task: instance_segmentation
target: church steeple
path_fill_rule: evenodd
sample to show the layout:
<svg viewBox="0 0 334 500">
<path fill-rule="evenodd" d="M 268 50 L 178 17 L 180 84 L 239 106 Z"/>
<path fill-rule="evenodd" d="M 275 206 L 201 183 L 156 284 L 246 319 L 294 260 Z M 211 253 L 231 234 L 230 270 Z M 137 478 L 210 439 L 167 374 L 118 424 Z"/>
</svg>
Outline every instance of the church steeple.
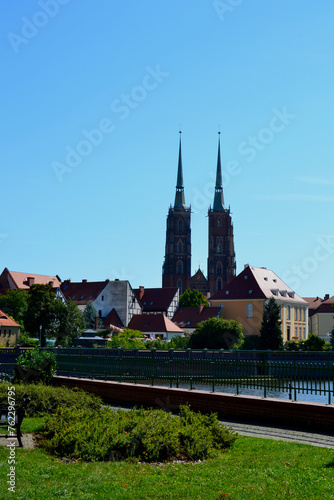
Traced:
<svg viewBox="0 0 334 500">
<path fill-rule="evenodd" d="M 185 201 L 184 192 L 183 177 L 182 164 L 181 143 L 181 132 L 180 130 L 179 149 L 178 168 L 177 177 L 177 181 L 175 199 L 174 208 L 185 208 Z"/>
<path fill-rule="evenodd" d="M 220 150 L 220 136 L 221 132 L 219 130 L 218 147 L 217 169 L 216 176 L 216 182 L 214 199 L 213 210 L 225 210 L 224 201 L 223 191 L 222 180 L 221 159 Z"/>
</svg>

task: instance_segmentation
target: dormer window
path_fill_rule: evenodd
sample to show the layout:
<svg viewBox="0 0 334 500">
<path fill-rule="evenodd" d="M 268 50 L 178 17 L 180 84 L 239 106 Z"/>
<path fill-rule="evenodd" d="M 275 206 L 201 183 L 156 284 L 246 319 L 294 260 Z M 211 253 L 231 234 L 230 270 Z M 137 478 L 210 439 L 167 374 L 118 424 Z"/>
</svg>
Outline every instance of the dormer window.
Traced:
<svg viewBox="0 0 334 500">
<path fill-rule="evenodd" d="M 247 280 L 248 278 L 247 274 L 246 276 L 245 274 L 244 279 Z"/>
<path fill-rule="evenodd" d="M 253 290 L 249 290 L 248 293 L 251 294 L 253 293 Z"/>
<path fill-rule="evenodd" d="M 227 289 L 225 293 L 227 294 L 225 295 L 229 295 L 229 291 Z"/>
</svg>

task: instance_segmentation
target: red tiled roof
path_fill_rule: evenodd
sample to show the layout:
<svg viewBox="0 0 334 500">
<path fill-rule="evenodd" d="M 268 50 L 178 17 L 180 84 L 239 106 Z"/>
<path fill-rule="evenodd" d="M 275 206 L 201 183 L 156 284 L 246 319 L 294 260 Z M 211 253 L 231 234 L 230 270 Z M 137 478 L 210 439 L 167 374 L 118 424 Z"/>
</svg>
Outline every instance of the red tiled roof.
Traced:
<svg viewBox="0 0 334 500">
<path fill-rule="evenodd" d="M 21 325 L 17 323 L 13 320 L 1 310 L 0 311 L 0 327 L 20 327 Z"/>
<path fill-rule="evenodd" d="M 182 334 L 184 332 L 163 314 L 146 314 L 144 315 L 134 315 L 131 320 L 128 326 L 129 329 L 138 330 L 144 333 L 147 332 L 147 333 L 151 332 L 164 333 L 169 332 Z"/>
<path fill-rule="evenodd" d="M 31 278 L 31 284 L 47 284 L 52 282 L 52 286 L 58 288 L 61 283 L 59 276 L 53 276 L 36 274 L 10 271 L 6 267 L 0 277 L 1 287 L 7 289 L 11 288 L 9 281 L 10 277 L 17 289 L 29 289 L 29 278 Z"/>
<path fill-rule="evenodd" d="M 141 288 L 133 290 L 139 302 L 143 308 L 143 312 L 167 311 L 179 288 L 174 287 L 158 288 L 147 288 L 141 287 Z M 144 292 L 142 296 L 141 298 L 142 292 Z"/>
<path fill-rule="evenodd" d="M 124 326 L 118 314 L 115 309 L 114 307 L 103 320 L 103 324 L 106 329 L 107 329 L 111 328 L 110 324 L 111 325 L 115 326 L 119 328 L 125 327 Z"/>
<path fill-rule="evenodd" d="M 177 325 L 182 328 L 190 328 L 188 329 L 196 328 L 197 324 L 210 318 L 216 317 L 219 315 L 220 309 L 219 307 L 206 307 L 202 308 L 194 307 L 180 307 L 173 316 L 172 321 Z"/>
<path fill-rule="evenodd" d="M 268 299 L 272 297 L 281 301 L 286 302 L 300 304 L 307 303 L 290 288 L 272 271 L 265 268 L 259 268 L 251 266 L 247 266 L 244 270 L 220 291 L 211 296 L 208 300 L 231 300 L 254 299 Z"/>
<path fill-rule="evenodd" d="M 64 295 L 66 299 L 70 298 L 77 304 L 82 305 L 95 301 L 98 296 L 103 290 L 109 282 L 109 279 L 101 282 L 88 282 L 85 280 L 81 282 L 72 282 L 66 279 L 61 285 L 61 290 Z"/>
</svg>

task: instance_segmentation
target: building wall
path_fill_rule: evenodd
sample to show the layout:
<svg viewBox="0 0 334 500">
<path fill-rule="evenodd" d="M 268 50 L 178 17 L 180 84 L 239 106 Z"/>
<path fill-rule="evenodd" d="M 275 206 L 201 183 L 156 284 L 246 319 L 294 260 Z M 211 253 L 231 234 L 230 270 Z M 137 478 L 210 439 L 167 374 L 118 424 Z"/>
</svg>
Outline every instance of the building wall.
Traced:
<svg viewBox="0 0 334 500">
<path fill-rule="evenodd" d="M 225 319 L 233 319 L 240 322 L 244 328 L 244 335 L 259 335 L 263 316 L 263 309 L 264 299 L 252 300 L 214 300 L 210 301 L 212 306 L 221 307 L 221 316 Z M 247 317 L 247 310 L 249 313 L 248 305 L 252 305 L 253 312 L 252 317 Z"/>
<path fill-rule="evenodd" d="M 212 306 L 218 306 L 222 307 L 222 314 L 225 319 L 233 319 L 238 321 L 244 326 L 244 335 L 260 335 L 260 331 L 263 317 L 263 310 L 265 301 L 261 299 L 254 300 L 211 300 Z M 306 305 L 278 301 L 277 302 L 281 308 L 281 325 L 283 336 L 283 343 L 294 338 L 303 339 L 308 337 L 308 309 Z M 252 305 L 252 316 L 250 316 L 250 310 L 249 305 Z M 287 311 L 290 306 L 290 313 Z"/>
<path fill-rule="evenodd" d="M 16 345 L 19 338 L 20 328 L 18 327 L 0 327 L 0 346 L 3 347 L 12 346 Z"/>
<path fill-rule="evenodd" d="M 311 317 L 309 321 L 310 329 L 310 334 L 315 334 L 328 341 L 329 341 L 329 334 L 334 327 L 334 310 L 333 313 L 319 313 L 315 314 Z"/>
</svg>

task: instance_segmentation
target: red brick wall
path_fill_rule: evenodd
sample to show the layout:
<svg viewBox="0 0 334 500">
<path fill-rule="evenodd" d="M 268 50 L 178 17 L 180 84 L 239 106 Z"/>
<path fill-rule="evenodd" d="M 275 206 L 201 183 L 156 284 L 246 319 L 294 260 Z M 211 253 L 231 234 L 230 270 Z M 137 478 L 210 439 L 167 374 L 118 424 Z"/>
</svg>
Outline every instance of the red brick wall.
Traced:
<svg viewBox="0 0 334 500">
<path fill-rule="evenodd" d="M 190 391 L 185 389 L 169 388 L 155 386 L 153 387 L 145 385 L 113 382 L 55 376 L 53 380 L 53 385 L 72 387 L 77 387 L 97 395 L 107 402 L 131 405 L 158 407 L 168 410 L 177 409 L 179 405 L 188 403 L 193 410 L 217 412 L 221 418 L 278 425 L 334 433 L 334 406 L 323 404 L 304 402 L 296 402 L 279 399 L 266 399 L 254 396 L 235 395 L 195 390 Z"/>
</svg>

